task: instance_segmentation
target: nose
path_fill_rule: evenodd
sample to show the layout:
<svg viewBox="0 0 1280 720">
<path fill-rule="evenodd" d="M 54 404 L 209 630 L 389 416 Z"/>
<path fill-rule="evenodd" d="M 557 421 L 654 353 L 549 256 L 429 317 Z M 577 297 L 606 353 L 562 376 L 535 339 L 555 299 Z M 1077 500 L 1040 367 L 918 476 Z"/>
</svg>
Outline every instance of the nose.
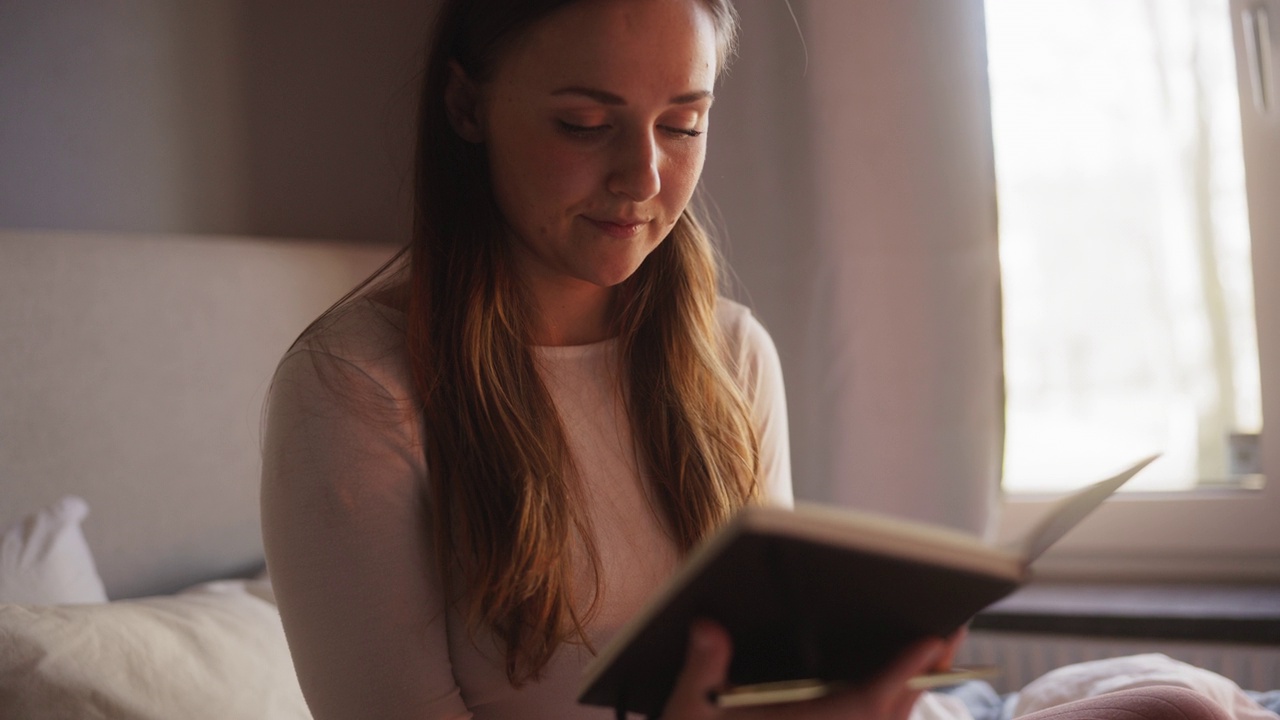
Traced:
<svg viewBox="0 0 1280 720">
<path fill-rule="evenodd" d="M 627 134 L 626 138 L 620 138 L 616 148 L 613 165 L 608 180 L 608 188 L 610 192 L 637 202 L 648 200 L 657 195 L 661 188 L 661 179 L 659 169 L 659 147 L 652 131 Z"/>
</svg>

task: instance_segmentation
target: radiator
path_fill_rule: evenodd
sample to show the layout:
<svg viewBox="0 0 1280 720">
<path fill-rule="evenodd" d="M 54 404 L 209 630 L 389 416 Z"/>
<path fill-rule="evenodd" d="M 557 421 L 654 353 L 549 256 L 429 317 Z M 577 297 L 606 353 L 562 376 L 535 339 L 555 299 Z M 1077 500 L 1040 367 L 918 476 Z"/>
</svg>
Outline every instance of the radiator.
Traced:
<svg viewBox="0 0 1280 720">
<path fill-rule="evenodd" d="M 1231 679 L 1246 690 L 1266 691 L 1280 689 L 1280 647 L 1274 646 L 1127 639 L 1115 639 L 974 630 L 970 632 L 955 661 L 956 666 L 984 665 L 1000 667 L 1001 675 L 990 682 L 1001 693 L 1016 691 L 1050 670 L 1077 662 L 1144 653 L 1159 652 L 1181 661 L 1214 671 Z"/>
</svg>

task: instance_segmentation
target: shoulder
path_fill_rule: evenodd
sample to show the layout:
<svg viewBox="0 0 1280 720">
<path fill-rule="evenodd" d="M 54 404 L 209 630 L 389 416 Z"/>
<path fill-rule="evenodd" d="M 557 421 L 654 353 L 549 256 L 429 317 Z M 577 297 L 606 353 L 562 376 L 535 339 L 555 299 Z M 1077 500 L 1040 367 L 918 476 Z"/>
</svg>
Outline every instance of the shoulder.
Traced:
<svg viewBox="0 0 1280 720">
<path fill-rule="evenodd" d="M 721 330 L 729 337 L 738 336 L 745 332 L 749 332 L 753 327 L 763 328 L 748 307 L 731 299 L 722 296 L 718 298 L 717 317 Z"/>
<path fill-rule="evenodd" d="M 772 338 L 764 326 L 747 306 L 722 296 L 718 302 L 717 317 L 731 366 L 741 380 L 746 380 L 750 386 L 757 384 L 762 373 L 778 364 L 777 351 Z"/>
<path fill-rule="evenodd" d="M 350 302 L 324 315 L 298 339 L 282 359 L 277 370 L 277 380 L 297 373 L 299 366 L 312 366 L 307 372 L 314 372 L 327 381 L 336 380 L 340 386 L 359 385 L 374 385 L 394 400 L 406 400 L 412 387 L 405 343 L 405 314 L 369 299 L 362 298 Z"/>
<path fill-rule="evenodd" d="M 793 503 L 785 392 L 780 360 L 773 340 L 763 325 L 745 306 L 727 299 L 721 299 L 718 311 L 720 324 L 729 356 L 730 369 L 750 409 L 759 440 L 761 482 L 765 498 L 772 504 L 789 506 Z"/>
<path fill-rule="evenodd" d="M 347 511 L 355 508 L 368 492 L 414 493 L 423 474 L 421 449 L 420 416 L 407 369 L 402 316 L 398 317 L 367 301 L 358 300 L 325 314 L 296 341 L 279 363 L 268 391 L 263 428 L 263 493 L 313 503 L 336 503 Z"/>
</svg>

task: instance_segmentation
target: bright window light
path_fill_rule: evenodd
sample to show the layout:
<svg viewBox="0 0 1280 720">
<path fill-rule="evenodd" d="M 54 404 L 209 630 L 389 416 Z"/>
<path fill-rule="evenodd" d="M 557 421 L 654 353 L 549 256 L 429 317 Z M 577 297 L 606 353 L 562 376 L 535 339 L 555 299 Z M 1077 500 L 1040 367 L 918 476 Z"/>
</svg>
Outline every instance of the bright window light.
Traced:
<svg viewBox="0 0 1280 720">
<path fill-rule="evenodd" d="M 985 0 L 998 194 L 1007 395 L 1005 490 L 1013 492 L 1060 491 L 1097 478 L 1153 451 L 1163 458 L 1132 482 L 1132 489 L 1169 491 L 1224 484 L 1240 486 L 1261 483 L 1252 452 L 1262 425 L 1248 220 L 1235 63 L 1227 0 Z"/>
</svg>

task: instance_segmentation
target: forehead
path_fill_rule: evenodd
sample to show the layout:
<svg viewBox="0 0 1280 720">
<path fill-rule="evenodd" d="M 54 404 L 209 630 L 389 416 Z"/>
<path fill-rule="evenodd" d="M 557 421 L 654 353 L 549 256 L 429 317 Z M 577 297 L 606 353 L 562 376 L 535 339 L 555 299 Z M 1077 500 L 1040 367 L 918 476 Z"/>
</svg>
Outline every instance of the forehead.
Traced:
<svg viewBox="0 0 1280 720">
<path fill-rule="evenodd" d="M 514 82 L 537 84 L 582 84 L 614 90 L 620 85 L 663 86 L 663 90 L 710 90 L 717 71 L 717 37 L 713 17 L 701 0 L 582 0 L 563 7 L 537 23 L 515 40 L 498 67 L 498 74 Z"/>
</svg>

